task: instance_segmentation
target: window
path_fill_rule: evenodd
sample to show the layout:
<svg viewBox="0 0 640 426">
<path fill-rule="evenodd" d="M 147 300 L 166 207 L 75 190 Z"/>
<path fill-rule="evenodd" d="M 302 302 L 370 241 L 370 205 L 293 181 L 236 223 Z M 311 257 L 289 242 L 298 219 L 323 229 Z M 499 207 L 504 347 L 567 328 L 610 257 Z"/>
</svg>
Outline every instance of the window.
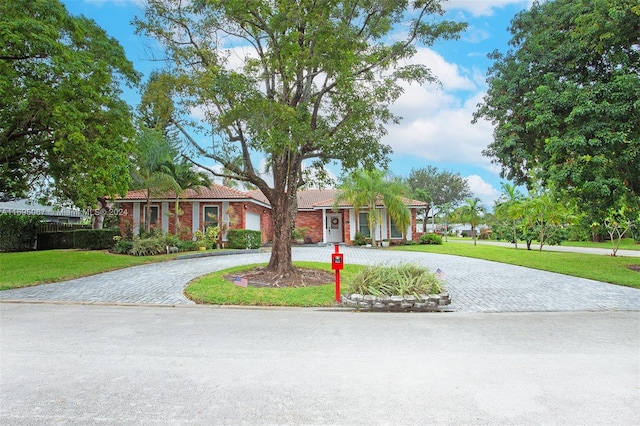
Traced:
<svg viewBox="0 0 640 426">
<path fill-rule="evenodd" d="M 402 230 L 400 228 L 399 229 L 392 218 L 390 221 L 391 226 L 390 233 L 391 238 L 402 238 L 403 234 Z"/>
<path fill-rule="evenodd" d="M 159 206 L 151 206 L 150 209 L 150 225 L 156 225 L 157 222 L 159 218 Z M 145 224 L 146 222 L 146 215 L 147 211 L 146 206 L 143 206 L 143 220 Z"/>
<path fill-rule="evenodd" d="M 358 227 L 358 232 L 365 237 L 370 237 L 370 231 L 368 223 L 368 215 L 365 211 L 365 213 L 360 212 L 359 215 L 358 221 L 359 229 Z"/>
<path fill-rule="evenodd" d="M 204 218 L 203 223 L 205 231 L 209 227 L 218 225 L 218 206 L 204 206 Z"/>
</svg>

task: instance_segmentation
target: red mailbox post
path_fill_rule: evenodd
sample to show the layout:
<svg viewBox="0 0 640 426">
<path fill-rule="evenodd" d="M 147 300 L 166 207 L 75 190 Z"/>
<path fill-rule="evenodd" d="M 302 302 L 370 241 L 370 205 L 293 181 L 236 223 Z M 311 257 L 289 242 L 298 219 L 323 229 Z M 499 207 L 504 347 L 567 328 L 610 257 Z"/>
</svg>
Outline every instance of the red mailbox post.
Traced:
<svg viewBox="0 0 640 426">
<path fill-rule="evenodd" d="M 335 281 L 336 290 L 335 297 L 336 302 L 340 302 L 340 272 L 344 267 L 344 261 L 343 254 L 339 252 L 339 245 L 335 244 L 335 253 L 332 253 L 331 264 L 332 268 L 335 272 L 336 276 Z"/>
</svg>

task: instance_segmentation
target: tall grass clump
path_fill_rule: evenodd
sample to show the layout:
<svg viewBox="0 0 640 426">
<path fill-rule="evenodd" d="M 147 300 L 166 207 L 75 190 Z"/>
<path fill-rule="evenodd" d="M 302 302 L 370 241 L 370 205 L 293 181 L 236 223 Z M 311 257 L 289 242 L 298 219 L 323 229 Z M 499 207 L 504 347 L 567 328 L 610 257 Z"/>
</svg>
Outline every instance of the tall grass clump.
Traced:
<svg viewBox="0 0 640 426">
<path fill-rule="evenodd" d="M 403 264 L 398 266 L 382 266 L 378 265 L 370 266 L 364 269 L 355 276 L 351 284 L 354 292 L 365 295 L 382 296 L 406 296 L 411 295 L 420 299 L 422 295 L 437 294 L 441 293 L 440 281 L 436 274 L 430 271 L 428 268 L 413 264 Z"/>
</svg>

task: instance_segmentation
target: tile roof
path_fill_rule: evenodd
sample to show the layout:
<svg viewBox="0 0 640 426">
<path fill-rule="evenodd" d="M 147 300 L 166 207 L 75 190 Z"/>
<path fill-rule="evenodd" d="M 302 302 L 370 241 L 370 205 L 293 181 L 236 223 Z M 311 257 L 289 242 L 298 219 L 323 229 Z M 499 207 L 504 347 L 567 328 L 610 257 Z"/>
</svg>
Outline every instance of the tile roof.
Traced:
<svg viewBox="0 0 640 426">
<path fill-rule="evenodd" d="M 224 186 L 215 184 L 213 184 L 209 187 L 200 187 L 197 191 L 193 189 L 189 189 L 180 197 L 183 199 L 192 199 L 196 200 L 201 199 L 248 199 L 252 197 L 248 193 Z M 135 190 L 133 191 L 129 191 L 125 197 L 120 200 L 146 200 L 147 190 Z M 159 195 L 152 195 L 150 199 L 176 199 L 175 191 L 168 191 Z"/>
<path fill-rule="evenodd" d="M 191 189 L 187 190 L 181 198 L 194 200 L 205 199 L 237 199 L 254 200 L 268 205 L 269 202 L 265 195 L 259 190 L 254 190 L 246 192 L 216 184 L 212 184 L 209 188 L 205 187 L 201 187 L 199 191 Z M 333 207 L 335 198 L 339 191 L 336 189 L 310 189 L 298 191 L 297 195 L 298 203 L 298 209 L 305 210 L 310 210 L 320 208 L 328 208 Z M 119 201 L 146 200 L 146 190 L 137 190 L 133 191 L 129 191 L 126 197 Z M 428 206 L 428 203 L 416 200 L 406 198 L 402 198 L 405 204 L 409 207 L 419 208 Z M 169 191 L 158 196 L 150 197 L 155 200 L 162 199 L 175 199 L 175 192 Z M 339 203 L 339 207 L 351 207 L 349 203 L 343 201 Z M 382 206 L 384 201 L 380 198 L 377 205 Z"/>
</svg>

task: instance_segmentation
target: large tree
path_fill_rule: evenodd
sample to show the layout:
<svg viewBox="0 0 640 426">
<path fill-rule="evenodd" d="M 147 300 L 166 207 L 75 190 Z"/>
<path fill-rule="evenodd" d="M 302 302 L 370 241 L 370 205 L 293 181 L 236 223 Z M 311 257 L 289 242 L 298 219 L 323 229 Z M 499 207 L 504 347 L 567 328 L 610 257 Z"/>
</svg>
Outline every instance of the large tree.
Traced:
<svg viewBox="0 0 640 426">
<path fill-rule="evenodd" d="M 251 183 L 261 190 L 271 204 L 274 229 L 273 248 L 268 270 L 286 276 L 292 271 L 290 240 L 296 212 L 296 192 L 303 184 L 303 160 L 319 168 L 336 159 L 345 169 L 386 164 L 390 148 L 380 143 L 387 123 L 398 121 L 388 108 L 402 92 L 400 81 L 421 82 L 436 80 L 426 65 L 406 65 L 416 51 L 416 43 L 430 45 L 440 39 L 454 38 L 465 28 L 464 24 L 435 19 L 443 12 L 439 1 L 391 1 L 242 0 L 149 0 L 144 17 L 135 21 L 139 31 L 156 38 L 165 47 L 171 67 L 167 71 L 174 80 L 174 90 L 164 92 L 179 105 L 161 99 L 161 93 L 148 97 L 164 107 L 156 109 L 167 122 L 182 130 L 191 144 L 192 160 L 207 157 L 222 165 L 227 172 L 212 170 L 213 174 Z M 204 138 L 193 136 L 185 111 L 197 111 L 203 118 L 199 123 L 210 135 L 211 144 L 199 143 Z M 256 152 L 265 158 L 273 177 L 273 186 L 262 178 L 251 157 Z M 234 162 L 239 155 L 242 159 L 240 166 Z"/>
<path fill-rule="evenodd" d="M 494 140 L 483 153 L 502 166 L 502 175 L 519 184 L 528 184 L 531 188 L 532 178 L 541 178 L 545 185 L 563 189 L 577 199 L 584 210 L 601 211 L 625 198 L 637 200 L 640 195 L 640 64 L 640 7 L 635 0 L 555 0 L 534 3 L 531 9 L 520 13 L 511 21 L 511 49 L 505 54 L 496 51 L 490 55 L 495 61 L 488 74 L 489 89 L 475 116 L 475 120 L 486 118 L 495 125 Z"/>
<path fill-rule="evenodd" d="M 406 182 L 413 191 L 413 197 L 421 201 L 429 203 L 429 208 L 424 210 L 423 223 L 423 232 L 426 232 L 426 225 L 429 211 L 433 209 L 435 215 L 435 206 L 443 206 L 448 203 L 451 207 L 455 207 L 467 198 L 472 196 L 468 182 L 458 173 L 446 171 L 439 171 L 437 167 L 431 165 L 426 167 L 411 170 Z"/>
<path fill-rule="evenodd" d="M 59 0 L 12 0 L 0 2 L 0 193 L 7 197 L 24 196 L 29 190 L 70 200 L 81 208 L 95 204 L 99 197 L 127 192 L 129 179 L 127 158 L 132 146 L 133 129 L 129 107 L 120 99 L 122 82 L 130 84 L 137 82 L 138 76 L 117 41 L 109 36 L 93 21 L 83 17 L 70 16 Z"/>
</svg>

